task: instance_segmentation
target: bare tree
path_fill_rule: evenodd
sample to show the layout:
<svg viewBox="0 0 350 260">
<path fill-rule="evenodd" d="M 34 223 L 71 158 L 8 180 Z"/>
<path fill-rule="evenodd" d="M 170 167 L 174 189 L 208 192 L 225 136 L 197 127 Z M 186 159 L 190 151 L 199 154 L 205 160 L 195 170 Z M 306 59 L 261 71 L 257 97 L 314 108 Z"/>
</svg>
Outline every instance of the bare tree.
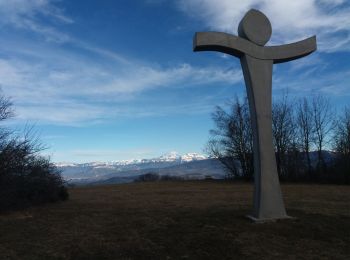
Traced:
<svg viewBox="0 0 350 260">
<path fill-rule="evenodd" d="M 342 183 L 350 183 L 350 107 L 345 107 L 342 114 L 335 124 L 335 128 L 333 142 L 333 147 L 337 154 L 337 158 L 335 168 L 335 173 L 341 176 Z"/>
<path fill-rule="evenodd" d="M 231 111 L 228 113 L 221 107 L 217 106 L 215 112 L 211 115 L 216 125 L 216 129 L 211 130 L 211 138 L 207 146 L 207 150 L 209 154 L 219 159 L 229 171 L 233 177 L 237 177 L 252 178 L 253 172 L 252 143 L 252 135 L 250 123 L 249 111 L 247 101 L 242 102 L 236 97 L 235 101 L 230 106 Z M 239 166 L 237 163 L 238 160 Z"/>
<path fill-rule="evenodd" d="M 0 123 L 4 121 L 13 117 L 14 116 L 14 112 L 12 107 L 12 103 L 10 99 L 4 96 L 0 88 Z M 1 125 L 0 126 L 0 147 L 4 144 L 11 133 L 7 128 Z"/>
<path fill-rule="evenodd" d="M 294 143 L 295 130 L 295 126 L 292 106 L 288 103 L 286 94 L 281 101 L 274 102 L 272 110 L 272 122 L 273 138 L 275 147 L 277 167 L 279 175 L 287 177 L 288 173 L 287 162 L 288 156 L 288 152 L 293 148 L 291 148 Z"/>
<path fill-rule="evenodd" d="M 326 166 L 326 165 L 322 151 L 324 149 L 327 142 L 327 137 L 330 132 L 332 124 L 333 124 L 332 115 L 329 99 L 319 95 L 313 98 L 312 102 L 313 124 L 315 135 L 314 141 L 317 151 L 318 159 L 317 164 L 318 172 L 322 174 Z"/>
<path fill-rule="evenodd" d="M 10 130 L 6 127 L 0 126 L 0 212 L 16 208 L 25 207 L 34 204 L 38 204 L 68 199 L 68 193 L 63 179 L 55 166 L 51 163 L 49 159 L 42 156 L 38 153 L 45 148 L 42 144 L 33 130 L 33 127 L 28 127 L 24 130 L 24 134 L 20 135 L 15 132 Z M 0 123 L 13 116 L 12 102 L 0 92 Z"/>
<path fill-rule="evenodd" d="M 0 145 L 0 172 L 18 174 L 25 173 L 27 168 L 36 158 L 40 157 L 39 153 L 47 148 L 40 142 L 40 141 L 38 136 L 33 129 L 33 127 L 26 127 L 22 136 L 17 135 L 13 134 L 9 134 L 5 141 Z"/>
<path fill-rule="evenodd" d="M 343 113 L 337 121 L 336 126 L 334 138 L 334 147 L 337 152 L 347 157 L 348 158 L 350 158 L 350 107 L 345 107 Z"/>
<path fill-rule="evenodd" d="M 296 109 L 296 114 L 297 134 L 299 141 L 300 146 L 303 153 L 303 158 L 305 155 L 306 159 L 307 167 L 308 171 L 308 175 L 311 176 L 312 168 L 310 154 L 312 143 L 314 139 L 314 132 L 313 115 L 313 111 L 311 106 L 309 102 L 306 98 L 302 98 L 299 102 Z"/>
<path fill-rule="evenodd" d="M 232 179 L 236 178 L 240 176 L 240 172 L 237 164 L 236 163 L 236 159 L 233 157 L 228 155 L 227 151 L 223 151 L 223 143 L 224 143 L 222 139 L 218 139 L 217 135 L 216 137 L 211 137 L 207 144 L 206 150 L 209 155 L 219 160 L 227 170 L 226 178 L 231 179 Z"/>
<path fill-rule="evenodd" d="M 0 121 L 3 121 L 10 118 L 14 116 L 14 112 L 12 108 L 12 104 L 11 100 L 3 95 L 1 89 L 0 92 Z"/>
</svg>

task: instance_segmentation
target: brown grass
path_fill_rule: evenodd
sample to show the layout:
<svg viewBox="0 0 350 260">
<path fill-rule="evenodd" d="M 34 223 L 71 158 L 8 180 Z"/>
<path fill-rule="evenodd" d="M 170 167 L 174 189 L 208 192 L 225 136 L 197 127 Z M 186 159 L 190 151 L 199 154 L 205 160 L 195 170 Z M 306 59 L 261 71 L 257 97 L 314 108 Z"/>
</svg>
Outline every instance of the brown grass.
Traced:
<svg viewBox="0 0 350 260">
<path fill-rule="evenodd" d="M 252 185 L 211 182 L 164 182 L 162 183 L 143 183 L 95 187 L 75 188 L 70 190 L 71 197 L 69 201 L 35 208 L 26 211 L 16 212 L 0 215 L 0 259 L 350 259 L 350 186 L 313 185 L 282 185 L 288 213 L 298 219 L 281 221 L 275 223 L 253 224 L 244 217 L 251 210 L 252 192 Z"/>
</svg>

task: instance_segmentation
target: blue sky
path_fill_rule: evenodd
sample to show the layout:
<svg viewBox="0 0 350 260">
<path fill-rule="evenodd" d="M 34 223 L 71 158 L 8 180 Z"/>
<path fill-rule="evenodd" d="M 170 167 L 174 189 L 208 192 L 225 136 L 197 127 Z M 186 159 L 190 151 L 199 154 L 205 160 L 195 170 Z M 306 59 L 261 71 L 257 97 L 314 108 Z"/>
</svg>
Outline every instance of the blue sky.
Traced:
<svg viewBox="0 0 350 260">
<path fill-rule="evenodd" d="M 209 137 L 209 131 L 213 126 L 210 115 L 216 105 L 223 105 L 236 95 L 244 97 L 245 91 L 239 60 L 217 53 L 192 53 L 192 38 L 196 31 L 214 30 L 235 33 L 238 23 L 246 11 L 252 8 L 260 9 L 269 17 L 273 28 L 273 35 L 268 45 L 288 43 L 317 34 L 319 51 L 303 59 L 274 67 L 273 98 L 278 99 L 287 90 L 291 97 L 308 97 L 317 94 L 328 96 L 337 111 L 350 102 L 350 6 L 347 0 L 248 0 L 244 1 L 226 0 L 73 0 L 0 0 L 0 83 L 3 93 L 13 99 L 17 117 L 7 123 L 20 130 L 27 124 L 34 124 L 44 143 L 50 147 L 45 153 L 55 161 L 85 162 L 90 161 L 104 161 L 153 157 L 174 150 L 180 153 L 202 152 Z"/>
</svg>

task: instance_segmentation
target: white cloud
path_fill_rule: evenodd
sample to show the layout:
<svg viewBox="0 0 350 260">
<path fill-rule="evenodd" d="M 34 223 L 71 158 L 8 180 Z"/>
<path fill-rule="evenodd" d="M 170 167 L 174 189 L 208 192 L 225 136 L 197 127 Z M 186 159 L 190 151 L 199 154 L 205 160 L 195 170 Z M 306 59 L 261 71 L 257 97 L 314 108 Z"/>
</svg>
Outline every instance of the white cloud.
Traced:
<svg viewBox="0 0 350 260">
<path fill-rule="evenodd" d="M 173 66 L 157 66 L 97 47 L 73 38 L 53 28 L 38 21 L 37 16 L 44 16 L 62 23 L 74 22 L 48 0 L 9 1 L 0 0 L 0 24 L 6 24 L 44 35 L 46 39 L 57 42 L 68 41 L 82 52 L 93 52 L 95 59 L 90 59 L 88 55 L 77 55 L 66 46 L 28 42 L 11 42 L 7 39 L 0 39 L 0 46 L 7 56 L 0 58 L 0 84 L 6 94 L 13 98 L 19 119 L 57 124 L 76 125 L 99 122 L 126 116 L 141 117 L 174 113 L 198 113 L 211 110 L 213 101 L 209 102 L 202 96 L 194 103 L 167 104 L 161 108 L 148 103 L 147 108 L 135 105 L 144 92 L 160 89 L 204 87 L 213 83 L 231 86 L 236 83 L 243 82 L 240 68 L 225 70 L 221 67 L 195 67 L 186 63 Z M 348 9 L 338 10 L 343 1 L 335 0 L 312 1 L 308 0 L 280 1 L 274 0 L 268 1 L 248 0 L 240 2 L 229 0 L 216 1 L 204 0 L 180 0 L 182 10 L 204 21 L 210 28 L 227 31 L 233 31 L 245 11 L 252 7 L 259 7 L 271 17 L 276 33 L 283 36 L 283 42 L 309 34 L 323 30 L 323 36 L 329 35 L 332 28 L 337 32 L 350 29 L 350 24 L 345 30 L 345 24 L 350 20 L 346 16 Z M 324 50 L 330 51 L 344 48 L 349 43 L 350 38 L 335 33 L 334 43 L 323 45 Z M 293 70 L 298 70 L 321 63 L 316 59 L 311 59 L 309 64 L 295 62 Z M 326 12 L 324 6 L 332 8 L 334 15 Z M 328 92 L 332 84 L 328 84 Z"/>
<path fill-rule="evenodd" d="M 104 162 L 109 161 L 115 161 L 117 157 L 119 161 L 120 160 L 124 160 L 137 159 L 149 158 L 153 157 L 157 155 L 154 150 L 149 148 L 140 147 L 138 148 L 117 150 L 115 149 L 94 149 L 78 148 L 74 150 L 56 151 L 53 153 L 43 153 L 49 156 L 55 161 L 64 161 L 68 158 L 75 158 L 74 161 L 77 162 L 83 162 L 85 163 L 91 159 L 95 162 L 98 161 Z"/>
<path fill-rule="evenodd" d="M 106 158 L 105 157 L 117 158 L 122 156 L 123 157 L 130 158 L 130 156 L 136 156 L 141 158 L 145 158 L 141 156 L 150 155 L 153 151 L 151 149 L 143 148 L 137 148 L 139 149 L 119 150 L 113 150 L 105 149 L 101 150 L 95 149 L 79 149 L 71 151 L 71 152 L 74 156 L 81 157 L 91 157 L 95 158 L 100 157 Z"/>
<path fill-rule="evenodd" d="M 102 121 L 106 116 L 107 109 L 100 107 L 94 106 L 87 104 L 76 102 L 69 104 L 62 104 L 62 102 L 58 102 L 49 104 L 44 101 L 41 105 L 37 104 L 17 105 L 16 108 L 17 120 L 20 120 L 34 122 L 65 125 L 76 126 L 82 125 L 82 123 L 87 122 L 90 124 L 98 123 Z"/>
<path fill-rule="evenodd" d="M 125 64 L 117 59 L 112 58 L 106 66 L 96 61 L 77 56 L 67 50 L 58 49 L 54 52 L 39 45 L 40 51 L 36 51 L 30 46 L 30 51 L 26 51 L 24 45 L 15 48 L 9 55 L 15 58 L 0 58 L 0 84 L 6 95 L 13 98 L 19 120 L 71 125 L 79 125 L 83 123 L 95 123 L 114 118 L 129 116 L 140 117 L 160 115 L 165 111 L 172 112 L 177 110 L 170 106 L 159 111 L 156 107 L 148 108 L 129 107 L 135 104 L 143 92 L 157 89 L 186 88 L 224 82 L 230 85 L 242 80 L 242 74 L 240 70 L 225 70 L 213 67 L 194 67 L 188 64 L 182 64 L 167 68 L 159 66 L 148 65 L 142 62 L 133 61 L 129 64 Z M 19 49 L 21 53 L 26 53 L 25 58 L 21 58 L 15 50 Z M 189 108 L 180 109 L 176 111 L 184 111 Z M 204 106 L 200 103 L 197 109 Z"/>
<path fill-rule="evenodd" d="M 240 80 L 242 73 L 238 70 L 231 70 L 225 71 L 221 68 L 217 68 L 209 67 L 205 68 L 201 67 L 194 67 L 188 64 L 183 64 L 178 66 L 170 68 L 155 68 L 147 66 L 139 66 L 131 67 L 122 75 L 118 76 L 108 85 L 104 86 L 104 88 L 96 89 L 95 94 L 101 93 L 107 95 L 111 93 L 120 94 L 137 93 L 146 90 L 157 88 L 162 88 L 186 85 L 195 85 L 208 84 L 216 82 L 227 82 L 234 83 Z"/>
<path fill-rule="evenodd" d="M 29 30 L 44 36 L 46 40 L 50 41 L 59 42 L 59 43 L 68 41 L 71 39 L 68 35 L 61 32 L 50 26 L 45 22 L 41 22 L 38 16 L 42 16 L 49 20 L 56 21 L 63 23 L 73 23 L 72 19 L 64 15 L 63 11 L 57 7 L 53 4 L 54 0 L 0 0 L 0 25 L 4 25 L 11 26 L 18 29 L 25 30 Z"/>
<path fill-rule="evenodd" d="M 350 76 L 350 70 L 346 69 L 325 73 L 324 70 L 318 70 L 314 67 L 310 66 L 306 67 L 295 68 L 300 70 L 297 78 L 295 78 L 294 71 L 289 71 L 292 73 L 283 77 L 274 78 L 274 88 L 277 90 L 284 90 L 282 89 L 292 90 L 295 95 L 307 96 L 312 95 L 319 93 L 328 97 L 333 97 L 333 98 L 350 96 L 348 80 Z"/>
<path fill-rule="evenodd" d="M 78 125 L 86 123 L 94 123 L 122 116 L 142 117 L 162 114 L 166 111 L 170 112 L 190 110 L 188 107 L 175 108 L 170 105 L 160 111 L 155 108 L 141 108 L 127 106 L 126 102 L 137 98 L 142 92 L 160 88 L 176 88 L 186 86 L 224 82 L 234 83 L 241 79 L 241 72 L 233 70 L 223 70 L 219 68 L 195 68 L 188 64 L 181 64 L 171 67 L 165 67 L 150 65 L 142 61 L 132 59 L 111 51 L 94 46 L 66 34 L 56 29 L 54 21 L 62 23 L 73 23 L 72 19 L 64 15 L 63 11 L 56 7 L 53 0 L 20 0 L 8 1 L 0 0 L 0 24 L 23 30 L 28 30 L 37 34 L 44 36 L 46 40 L 57 43 L 68 42 L 80 51 L 91 52 L 99 59 L 89 59 L 89 55 L 78 56 L 74 52 L 58 44 L 31 42 L 27 39 L 23 42 L 11 42 L 7 39 L 1 39 L 0 44 L 2 50 L 6 52 L 9 58 L 0 58 L 0 83 L 6 94 L 12 97 L 16 107 L 18 119 L 49 123 L 60 124 Z M 203 104 L 198 104 L 192 111 L 207 109 Z M 104 60 L 100 64 L 98 60 Z"/>
<path fill-rule="evenodd" d="M 243 1 L 223 0 L 219 1 L 205 0 L 179 0 L 179 7 L 190 16 L 200 20 L 208 27 L 213 30 L 226 31 L 224 32 L 236 33 L 238 24 L 243 15 L 251 8 L 256 8 L 264 12 L 269 18 L 273 27 L 273 32 L 272 43 L 277 44 L 289 42 L 307 37 L 316 34 L 318 38 L 318 46 L 321 51 L 325 51 L 350 50 L 350 8 L 344 0 L 295 0 L 291 1 L 283 0 L 247 0 Z"/>
</svg>

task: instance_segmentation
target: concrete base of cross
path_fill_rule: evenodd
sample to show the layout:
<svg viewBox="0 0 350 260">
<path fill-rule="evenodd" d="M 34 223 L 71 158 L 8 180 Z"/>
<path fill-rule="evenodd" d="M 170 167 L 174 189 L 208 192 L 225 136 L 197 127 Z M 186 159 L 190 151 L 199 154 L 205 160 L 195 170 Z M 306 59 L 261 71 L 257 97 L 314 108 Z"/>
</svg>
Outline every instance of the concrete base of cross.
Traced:
<svg viewBox="0 0 350 260">
<path fill-rule="evenodd" d="M 274 218 L 257 218 L 253 216 L 249 215 L 245 216 L 253 222 L 256 223 L 262 223 L 275 222 L 281 220 L 287 220 L 287 219 L 291 220 L 296 219 L 295 217 L 287 216 L 287 215 L 282 217 Z"/>
</svg>

